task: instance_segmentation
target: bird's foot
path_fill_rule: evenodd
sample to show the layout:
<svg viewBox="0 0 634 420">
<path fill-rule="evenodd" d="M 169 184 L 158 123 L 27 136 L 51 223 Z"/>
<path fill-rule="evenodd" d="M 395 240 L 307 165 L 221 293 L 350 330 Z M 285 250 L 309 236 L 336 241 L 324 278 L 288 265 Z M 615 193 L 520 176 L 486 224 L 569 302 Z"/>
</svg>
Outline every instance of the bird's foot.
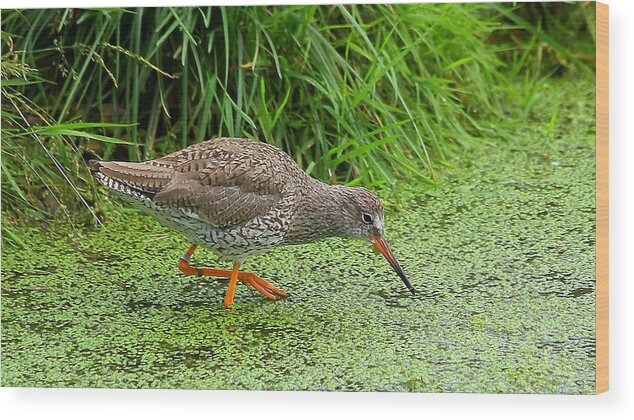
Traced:
<svg viewBox="0 0 634 420">
<path fill-rule="evenodd" d="M 237 271 L 239 267 L 232 270 L 219 270 L 207 268 L 199 268 L 191 266 L 189 259 L 195 250 L 197 245 L 191 245 L 187 251 L 181 257 L 178 263 L 178 267 L 180 271 L 187 275 L 206 276 L 222 277 L 230 279 L 230 288 L 224 303 L 227 307 L 233 303 L 233 298 L 235 291 L 235 280 L 239 280 L 246 284 L 248 288 L 253 288 L 271 300 L 277 300 L 278 297 L 288 297 L 287 293 L 254 274 L 249 272 L 237 272 L 237 277 L 232 282 L 230 278 L 234 275 L 233 270 Z"/>
<path fill-rule="evenodd" d="M 238 275 L 238 279 L 247 285 L 247 287 L 255 289 L 268 298 L 272 300 L 277 300 L 278 297 L 286 297 L 289 295 L 282 290 L 274 286 L 270 283 L 256 275 L 252 273 L 248 272 L 240 272 Z"/>
</svg>

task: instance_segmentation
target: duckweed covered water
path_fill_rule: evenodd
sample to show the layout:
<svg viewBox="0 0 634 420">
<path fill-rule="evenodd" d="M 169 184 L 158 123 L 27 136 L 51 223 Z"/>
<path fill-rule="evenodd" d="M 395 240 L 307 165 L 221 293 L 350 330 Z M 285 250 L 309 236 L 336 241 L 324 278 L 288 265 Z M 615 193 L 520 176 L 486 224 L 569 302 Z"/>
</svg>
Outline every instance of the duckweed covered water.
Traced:
<svg viewBox="0 0 634 420">
<path fill-rule="evenodd" d="M 576 91 L 576 103 L 562 104 L 557 128 L 547 127 L 550 112 L 514 131 L 511 140 L 468 152 L 451 168 L 443 171 L 441 187 L 429 191 L 411 183 L 401 186 L 402 205 L 388 207 L 386 222 L 391 246 L 420 294 L 412 297 L 381 256 L 364 243 L 332 239 L 316 244 L 281 249 L 248 262 L 243 266 L 291 293 L 290 298 L 274 303 L 240 285 L 234 307 L 226 311 L 222 306 L 227 281 L 183 276 L 175 266 L 187 243 L 146 216 L 131 212 L 108 222 L 105 229 L 77 231 L 57 227 L 46 233 L 24 229 L 31 251 L 4 250 L 2 292 L 2 386 L 165 388 L 379 391 L 593 393 L 595 376 L 595 226 L 594 105 L 593 86 Z M 199 249 L 192 261 L 199 265 L 228 267 L 209 252 Z"/>
</svg>

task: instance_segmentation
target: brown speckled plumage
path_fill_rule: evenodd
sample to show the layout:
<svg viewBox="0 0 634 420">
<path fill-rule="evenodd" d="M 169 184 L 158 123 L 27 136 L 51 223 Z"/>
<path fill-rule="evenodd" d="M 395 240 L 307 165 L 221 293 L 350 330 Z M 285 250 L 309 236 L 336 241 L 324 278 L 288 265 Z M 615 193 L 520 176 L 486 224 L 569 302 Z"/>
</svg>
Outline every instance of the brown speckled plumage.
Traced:
<svg viewBox="0 0 634 420">
<path fill-rule="evenodd" d="M 332 236 L 372 240 L 383 237 L 383 208 L 378 198 L 366 189 L 328 185 L 310 177 L 285 153 L 273 146 L 261 142 L 235 138 L 220 138 L 191 146 L 161 158 L 139 163 L 90 161 L 97 180 L 154 216 L 164 224 L 185 234 L 192 243 L 208 247 L 225 259 L 242 263 L 248 257 L 264 253 L 275 246 L 306 243 Z"/>
</svg>

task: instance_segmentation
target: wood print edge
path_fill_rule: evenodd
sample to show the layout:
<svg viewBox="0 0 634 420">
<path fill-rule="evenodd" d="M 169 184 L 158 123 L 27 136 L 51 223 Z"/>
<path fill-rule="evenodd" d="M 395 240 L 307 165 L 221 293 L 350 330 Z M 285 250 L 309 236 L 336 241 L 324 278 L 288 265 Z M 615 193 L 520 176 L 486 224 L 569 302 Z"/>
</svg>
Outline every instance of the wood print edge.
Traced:
<svg viewBox="0 0 634 420">
<path fill-rule="evenodd" d="M 596 141 L 596 303 L 596 375 L 595 390 L 596 394 L 608 391 L 609 387 L 609 206 L 609 56 L 609 8 L 607 4 L 596 2 Z"/>
</svg>

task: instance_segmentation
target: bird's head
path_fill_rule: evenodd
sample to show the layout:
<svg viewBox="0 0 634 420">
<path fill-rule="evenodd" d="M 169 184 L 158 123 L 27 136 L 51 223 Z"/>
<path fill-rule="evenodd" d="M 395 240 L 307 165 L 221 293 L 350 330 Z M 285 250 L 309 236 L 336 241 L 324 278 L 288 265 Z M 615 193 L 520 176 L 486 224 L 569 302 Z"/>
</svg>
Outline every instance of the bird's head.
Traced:
<svg viewBox="0 0 634 420">
<path fill-rule="evenodd" d="M 343 220 L 338 221 L 343 227 L 341 236 L 350 238 L 363 239 L 371 242 L 376 249 L 383 255 L 411 292 L 415 293 L 414 289 L 390 248 L 385 238 L 384 231 L 384 211 L 383 206 L 379 198 L 374 194 L 365 188 L 361 187 L 340 187 L 340 193 L 343 199 L 340 205 L 343 211 L 342 216 Z"/>
</svg>

